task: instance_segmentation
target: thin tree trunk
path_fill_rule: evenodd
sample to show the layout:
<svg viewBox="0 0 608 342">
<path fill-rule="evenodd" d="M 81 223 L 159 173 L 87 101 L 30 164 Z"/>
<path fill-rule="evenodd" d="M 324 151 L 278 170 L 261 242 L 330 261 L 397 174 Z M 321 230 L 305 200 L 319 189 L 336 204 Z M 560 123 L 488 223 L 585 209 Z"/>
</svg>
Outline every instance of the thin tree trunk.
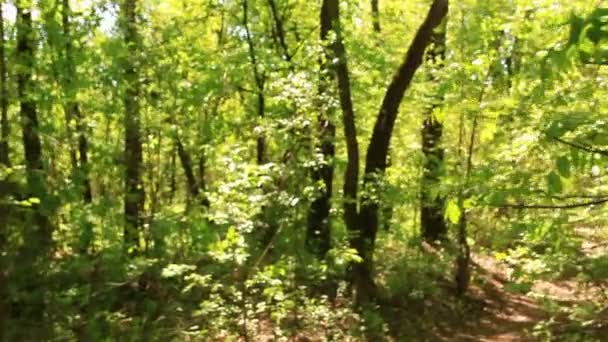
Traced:
<svg viewBox="0 0 608 342">
<path fill-rule="evenodd" d="M 371 4 L 372 18 L 373 28 L 376 33 L 380 33 L 381 31 L 380 21 L 379 6 L 379 0 L 371 0 Z"/>
<path fill-rule="evenodd" d="M 249 17 L 248 0 L 242 0 L 243 20 L 243 25 L 245 28 L 246 38 L 249 56 L 252 67 L 254 79 L 256 87 L 257 97 L 257 115 L 261 122 L 265 115 L 265 97 L 264 93 L 265 89 L 265 78 L 264 74 L 260 69 L 258 62 L 251 32 L 249 25 Z M 266 149 L 266 142 L 264 133 L 259 133 L 257 138 L 256 155 L 256 160 L 259 165 L 265 164 L 267 162 Z"/>
<path fill-rule="evenodd" d="M 206 165 L 207 157 L 204 149 L 203 148 L 199 157 L 198 167 L 199 171 L 198 183 L 201 199 L 201 203 L 204 207 L 209 208 L 210 204 L 209 198 L 205 195 L 206 187 Z"/>
<path fill-rule="evenodd" d="M 194 175 L 192 160 L 189 153 L 186 151 L 180 138 L 176 138 L 176 143 L 178 155 L 183 168 L 187 183 L 187 187 L 188 193 L 190 198 L 196 201 L 198 198 L 200 193 L 199 190 L 199 186 Z"/>
<path fill-rule="evenodd" d="M 170 174 L 169 191 L 169 203 L 172 204 L 174 199 L 177 188 L 176 175 L 176 162 L 177 146 L 175 145 L 173 149 L 172 149 L 169 170 Z"/>
<path fill-rule="evenodd" d="M 133 254 L 139 250 L 139 240 L 142 223 L 142 212 L 144 208 L 145 194 L 141 177 L 143 157 L 140 128 L 141 124 L 139 103 L 140 85 L 136 63 L 138 52 L 138 36 L 136 24 L 136 0 L 124 0 L 121 7 L 123 26 L 124 42 L 127 47 L 128 55 L 124 60 L 123 73 L 126 88 L 124 96 L 125 118 L 125 164 L 126 162 L 124 207 L 125 219 L 124 240 L 125 248 Z"/>
<path fill-rule="evenodd" d="M 350 81 L 348 69 L 346 53 L 341 34 L 339 4 L 338 0 L 324 0 L 322 6 L 321 12 L 322 30 L 332 30 L 336 33 L 336 38 L 330 45 L 332 56 L 331 61 L 335 60 L 334 64 L 331 66 L 335 76 L 337 83 L 347 150 L 347 164 L 344 177 L 343 194 L 343 200 L 344 220 L 348 229 L 352 234 L 356 234 L 358 224 L 357 201 L 359 170 L 359 150 L 356 131 L 355 118 L 352 101 Z"/>
<path fill-rule="evenodd" d="M 457 237 L 458 245 L 458 254 L 456 260 L 456 268 L 455 277 L 456 291 L 457 295 L 461 296 L 467 291 L 470 281 L 470 248 L 467 239 L 467 214 L 463 204 L 466 195 L 465 192 L 469 185 L 470 174 L 472 170 L 473 156 L 475 146 L 475 142 L 478 123 L 478 115 L 475 115 L 473 119 L 469 143 L 467 150 L 467 154 L 466 167 L 464 177 L 464 181 L 458 196 L 458 206 L 461 213 L 458 224 L 458 233 Z M 480 106 L 483 99 L 485 88 L 483 88 L 479 98 Z"/>
<path fill-rule="evenodd" d="M 443 167 L 444 151 L 441 145 L 443 126 L 433 115 L 433 111 L 442 104 L 443 96 L 435 96 L 431 98 L 433 102 L 428 111 L 424 112 L 423 126 L 421 131 L 422 145 L 422 150 L 425 157 L 421 182 L 421 191 L 420 195 L 421 203 L 420 213 L 421 225 L 421 235 L 428 242 L 432 242 L 445 240 L 447 232 L 447 225 L 444 219 L 443 212 L 445 197 L 437 193 L 440 183 L 440 178 Z M 437 69 L 443 68 L 445 59 L 446 21 L 434 31 L 431 37 L 431 45 L 427 55 L 426 61 Z M 431 72 L 430 80 L 436 82 L 440 81 Z"/>
<path fill-rule="evenodd" d="M 325 255 L 331 246 L 331 224 L 330 220 L 331 200 L 333 192 L 333 185 L 335 146 L 334 144 L 336 129 L 331 119 L 332 113 L 332 109 L 328 108 L 326 113 L 320 113 L 318 121 L 319 133 L 319 143 L 317 148 L 321 153 L 323 157 L 323 163 L 312 170 L 311 176 L 314 183 L 322 182 L 323 186 L 320 193 L 314 198 L 309 209 L 308 218 L 306 240 L 311 251 L 321 258 Z M 319 95 L 322 97 L 326 96 L 332 76 L 329 74 L 330 68 L 327 62 L 332 60 L 330 51 L 324 48 L 325 56 L 320 61 Z M 332 22 L 327 11 L 327 6 L 324 2 L 321 13 L 320 19 L 321 23 L 320 38 L 323 43 L 328 42 L 329 34 L 332 27 Z M 326 110 L 321 107 L 320 110 Z"/>
<path fill-rule="evenodd" d="M 10 154 L 9 143 L 10 127 L 8 119 L 8 98 L 7 75 L 6 60 L 5 56 L 4 23 L 3 12 L 0 5 L 0 111 L 1 115 L 0 120 L 0 163 L 10 167 Z"/>
<path fill-rule="evenodd" d="M 76 173 L 82 184 L 83 198 L 86 203 L 90 203 L 92 200 L 91 186 L 88 171 L 88 141 L 85 134 L 86 128 L 84 124 L 79 104 L 75 98 L 77 91 L 75 88 L 76 78 L 76 71 L 74 62 L 70 20 L 71 10 L 69 6 L 69 0 L 62 0 L 62 16 L 63 32 L 66 73 L 65 91 L 67 98 L 66 111 L 66 115 L 69 119 L 68 125 L 70 125 L 72 120 L 75 120 L 78 139 L 78 163 Z"/>
<path fill-rule="evenodd" d="M 284 26 L 283 21 L 281 17 L 278 12 L 275 0 L 268 0 L 268 3 L 271 10 L 271 14 L 273 19 L 274 25 L 274 30 L 278 39 L 278 42 L 282 50 L 282 55 L 284 60 L 291 63 L 292 57 L 288 49 L 286 38 Z"/>
<path fill-rule="evenodd" d="M 448 8 L 448 0 L 434 0 L 431 6 L 426 18 L 418 30 L 402 64 L 397 71 L 388 87 L 377 117 L 373 132 L 367 152 L 364 179 L 364 187 L 367 192 L 378 187 L 378 178 L 383 176 L 386 166 L 389 147 L 395 121 L 397 117 L 399 106 L 406 91 L 409 86 L 416 71 L 422 62 L 425 49 L 430 42 L 433 31 L 440 24 L 447 14 Z M 364 303 L 372 299 L 375 295 L 375 286 L 373 278 L 373 255 L 376 236 L 378 228 L 378 213 L 379 203 L 368 195 L 364 195 L 361 200 L 360 217 L 358 228 L 358 233 L 353 241 L 353 247 L 357 250 L 363 261 L 355 265 L 353 270 L 358 303 Z"/>
<path fill-rule="evenodd" d="M 65 73 L 63 85 L 66 102 L 64 108 L 68 133 L 70 139 L 69 143 L 70 152 L 73 168 L 73 177 L 76 183 L 80 185 L 84 202 L 89 205 L 92 201 L 92 197 L 91 184 L 88 171 L 88 141 L 86 135 L 86 130 L 79 104 L 75 99 L 77 92 L 76 85 L 76 73 L 73 55 L 70 17 L 71 13 L 71 9 L 69 5 L 69 0 L 62 0 L 62 18 L 64 49 L 64 53 Z M 93 227 L 92 223 L 87 221 L 82 228 L 80 243 L 80 247 L 81 251 L 86 252 L 89 248 L 93 240 Z M 73 140 L 73 124 L 74 122 L 78 138 L 76 142 Z M 78 146 L 74 146 L 75 142 Z"/>
<path fill-rule="evenodd" d="M 4 28 L 4 21 L 2 7 L 0 3 L 0 110 L 1 114 L 0 123 L 0 163 L 6 167 L 10 167 L 9 145 L 8 140 L 10 133 L 8 119 L 8 97 L 6 71 Z M 5 259 L 6 251 L 6 230 L 8 226 L 8 219 L 9 209 L 7 205 L 0 203 L 0 341 L 5 339 L 4 333 L 6 330 L 6 319 L 9 317 L 7 300 L 8 296 L 7 285 L 6 283 L 8 276 L 7 272 L 8 266 Z M 0 201 L 4 200 L 3 193 L 0 196 Z"/>
</svg>

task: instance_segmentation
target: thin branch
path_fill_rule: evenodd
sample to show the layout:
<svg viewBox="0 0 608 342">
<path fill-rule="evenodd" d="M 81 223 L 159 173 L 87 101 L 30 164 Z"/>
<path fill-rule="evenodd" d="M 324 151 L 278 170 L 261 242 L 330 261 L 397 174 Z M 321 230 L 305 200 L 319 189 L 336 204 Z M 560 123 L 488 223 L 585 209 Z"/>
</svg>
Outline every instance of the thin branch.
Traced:
<svg viewBox="0 0 608 342">
<path fill-rule="evenodd" d="M 549 193 L 548 192 L 542 189 L 531 189 L 530 193 L 536 193 L 544 195 L 548 198 L 553 199 L 561 200 L 576 199 L 599 199 L 608 198 L 608 194 L 596 194 L 598 195 L 590 194 L 573 194 L 560 196 L 547 194 Z"/>
<path fill-rule="evenodd" d="M 608 202 L 608 198 L 604 198 L 596 200 L 585 202 L 560 205 L 542 205 L 544 204 L 537 205 L 515 204 L 506 204 L 497 207 L 502 208 L 525 209 L 571 209 L 590 206 L 603 204 Z"/>
<path fill-rule="evenodd" d="M 608 150 L 606 150 L 596 149 L 590 146 L 581 144 L 579 143 L 570 142 L 562 139 L 558 137 L 552 136 L 551 138 L 561 143 L 572 147 L 578 149 L 591 153 L 596 153 L 604 156 L 608 156 Z"/>
</svg>

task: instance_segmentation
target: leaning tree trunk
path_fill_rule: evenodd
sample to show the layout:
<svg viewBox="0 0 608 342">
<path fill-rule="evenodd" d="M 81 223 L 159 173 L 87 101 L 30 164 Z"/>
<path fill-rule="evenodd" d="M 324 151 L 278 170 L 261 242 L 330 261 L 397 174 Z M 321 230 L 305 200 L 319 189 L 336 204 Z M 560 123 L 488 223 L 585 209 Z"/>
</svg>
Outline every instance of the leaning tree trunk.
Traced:
<svg viewBox="0 0 608 342">
<path fill-rule="evenodd" d="M 444 151 L 441 145 L 443 126 L 441 122 L 437 120 L 433 113 L 443 100 L 443 95 L 430 97 L 432 102 L 429 109 L 424 113 L 423 126 L 421 131 L 422 145 L 422 150 L 425 157 L 422 174 L 420 195 L 421 205 L 420 211 L 421 233 L 423 239 L 429 242 L 441 241 L 446 238 L 447 228 L 443 213 L 445 197 L 439 194 L 437 190 L 440 186 L 440 178 L 443 166 Z M 444 67 L 445 54 L 446 26 L 445 22 L 434 31 L 431 37 L 431 45 L 427 54 L 426 62 L 433 68 L 439 69 Z M 430 81 L 439 82 L 437 77 L 433 75 L 434 71 L 430 69 Z"/>
<path fill-rule="evenodd" d="M 386 167 L 388 151 L 395 121 L 397 117 L 399 106 L 406 91 L 409 86 L 416 71 L 421 65 L 426 47 L 430 43 L 432 34 L 446 16 L 448 9 L 448 0 L 434 0 L 431 6 L 426 18 L 418 30 L 402 64 L 397 71 L 388 87 L 378 114 L 367 152 L 364 179 L 364 188 L 368 191 L 378 187 L 378 179 L 384 175 Z M 367 195 L 361 197 L 360 218 L 356 236 L 352 244 L 363 260 L 361 263 L 356 264 L 353 270 L 358 303 L 366 303 L 375 296 L 375 285 L 373 277 L 373 255 L 376 236 L 378 228 L 378 214 L 379 202 Z"/>
<path fill-rule="evenodd" d="M 121 7 L 121 17 L 123 28 L 124 42 L 127 48 L 128 53 L 123 62 L 123 75 L 126 86 L 124 97 L 125 116 L 124 120 L 125 130 L 125 161 L 126 165 L 124 209 L 125 219 L 124 240 L 125 248 L 132 254 L 138 252 L 140 233 L 142 222 L 142 214 L 145 198 L 141 173 L 143 157 L 140 127 L 139 99 L 140 91 L 140 83 L 138 79 L 138 72 L 136 67 L 138 51 L 138 36 L 136 22 L 136 0 L 124 0 Z"/>
</svg>

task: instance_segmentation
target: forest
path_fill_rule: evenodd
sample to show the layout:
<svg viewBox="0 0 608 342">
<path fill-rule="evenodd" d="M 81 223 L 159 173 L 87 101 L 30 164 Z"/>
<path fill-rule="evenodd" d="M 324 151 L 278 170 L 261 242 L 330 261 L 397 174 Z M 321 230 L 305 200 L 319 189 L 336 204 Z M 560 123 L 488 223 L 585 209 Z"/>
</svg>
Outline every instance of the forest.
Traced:
<svg viewBox="0 0 608 342">
<path fill-rule="evenodd" d="M 586 0 L 2 0 L 0 10 L 0 341 L 608 341 L 608 1 Z"/>
</svg>

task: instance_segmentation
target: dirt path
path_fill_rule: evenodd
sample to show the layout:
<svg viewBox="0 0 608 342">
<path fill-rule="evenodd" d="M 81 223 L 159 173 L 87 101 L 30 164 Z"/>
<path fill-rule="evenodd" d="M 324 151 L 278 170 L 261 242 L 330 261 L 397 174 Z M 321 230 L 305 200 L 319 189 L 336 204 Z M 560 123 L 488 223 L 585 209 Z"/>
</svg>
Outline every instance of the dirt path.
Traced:
<svg viewBox="0 0 608 342">
<path fill-rule="evenodd" d="M 471 290 L 471 298 L 482 303 L 476 319 L 446 337 L 445 341 L 538 341 L 550 336 L 550 340 L 567 341 L 608 341 L 608 300 L 606 293 L 608 286 L 608 278 L 603 278 L 590 281 L 577 277 L 581 272 L 576 272 L 559 280 L 536 280 L 529 291 L 524 294 L 515 293 L 506 288 L 512 269 L 490 256 L 476 256 L 474 258 L 474 269 L 478 278 Z M 583 259 L 596 260 L 608 254 L 606 243 L 601 245 L 588 235 L 582 246 Z M 597 306 L 597 302 L 603 302 L 603 306 L 607 308 L 583 325 L 576 321 L 576 309 Z M 541 323 L 547 324 L 547 330 L 537 329 Z M 554 304 L 550 309 L 542 302 Z"/>
<path fill-rule="evenodd" d="M 393 321 L 391 328 L 393 341 L 556 341 L 608 341 L 608 309 L 605 310 L 605 319 L 597 315 L 597 303 L 603 302 L 600 307 L 608 307 L 608 299 L 606 295 L 608 287 L 608 277 L 592 283 L 579 279 L 580 272 L 575 272 L 561 279 L 555 280 L 536 280 L 527 291 L 518 292 L 509 289 L 510 274 L 514 271 L 505 262 L 501 262 L 489 255 L 475 255 L 473 259 L 474 282 L 465 301 L 458 302 L 454 297 L 445 297 L 420 303 L 404 303 L 388 312 L 389 321 Z M 585 242 L 583 246 L 583 255 L 582 260 L 608 254 L 606 250 L 600 251 L 596 244 Z M 594 318 L 582 325 L 583 320 L 577 315 L 577 310 L 595 305 Z M 542 323 L 548 328 L 542 330 Z"/>
</svg>

